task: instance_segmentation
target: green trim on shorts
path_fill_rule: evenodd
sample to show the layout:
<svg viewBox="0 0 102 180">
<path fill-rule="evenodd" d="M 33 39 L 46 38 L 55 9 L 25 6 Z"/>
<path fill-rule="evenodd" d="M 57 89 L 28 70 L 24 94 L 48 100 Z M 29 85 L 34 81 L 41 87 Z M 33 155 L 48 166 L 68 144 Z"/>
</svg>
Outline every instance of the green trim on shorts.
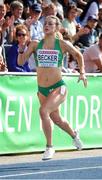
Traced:
<svg viewBox="0 0 102 180">
<path fill-rule="evenodd" d="M 53 85 L 48 87 L 44 87 L 38 86 L 38 92 L 39 92 L 45 96 L 47 97 L 52 91 L 58 87 L 63 86 L 61 85 L 65 85 L 65 83 L 62 79 Z"/>
</svg>

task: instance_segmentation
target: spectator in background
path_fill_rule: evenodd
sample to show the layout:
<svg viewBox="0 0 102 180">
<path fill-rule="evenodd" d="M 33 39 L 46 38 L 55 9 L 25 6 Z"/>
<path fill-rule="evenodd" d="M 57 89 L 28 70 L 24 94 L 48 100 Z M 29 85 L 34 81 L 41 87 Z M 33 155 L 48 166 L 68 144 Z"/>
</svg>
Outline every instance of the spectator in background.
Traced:
<svg viewBox="0 0 102 180">
<path fill-rule="evenodd" d="M 57 13 L 57 8 L 55 4 L 51 2 L 47 3 L 49 4 L 43 5 L 41 6 L 43 7 L 42 10 L 43 8 L 41 19 L 40 17 L 40 22 L 41 22 L 43 26 L 45 21 L 45 20 L 47 16 L 51 15 L 55 15 L 56 17 Z"/>
<path fill-rule="evenodd" d="M 66 17 L 65 18 L 62 23 L 62 25 L 64 28 L 63 30 L 63 27 L 61 31 L 65 39 L 67 39 L 67 36 L 69 40 L 73 43 L 77 40 L 78 40 L 81 35 L 86 34 L 87 34 L 87 33 L 86 29 L 82 28 L 78 29 L 78 32 L 77 29 L 77 24 L 76 19 L 78 14 L 78 10 L 76 5 L 74 4 L 70 4 L 67 9 Z"/>
<path fill-rule="evenodd" d="M 78 26 L 77 21 L 76 23 L 76 19 L 78 15 L 79 11 L 76 5 L 74 4 L 76 3 L 71 3 L 67 8 L 66 15 L 65 19 L 62 22 L 63 29 L 62 27 L 60 31 L 62 33 L 63 37 L 64 40 L 68 40 L 72 42 L 74 44 L 75 41 L 79 39 L 80 36 L 87 33 L 86 29 L 79 27 Z M 64 59 L 64 65 L 66 72 L 70 70 L 70 71 L 75 72 L 76 72 L 77 68 L 77 64 L 76 59 L 75 61 L 71 55 L 67 53 L 67 54 Z M 74 66 L 71 65 L 74 64 Z"/>
<path fill-rule="evenodd" d="M 102 34 L 102 8 L 99 9 L 99 14 L 98 23 L 96 27 L 97 34 L 100 35 L 101 32 Z"/>
<path fill-rule="evenodd" d="M 102 74 L 102 32 L 99 37 L 99 42 L 91 46 L 85 50 L 83 54 L 85 66 L 85 69 L 87 73 L 94 73 L 101 72 Z"/>
<path fill-rule="evenodd" d="M 28 19 L 26 19 L 25 23 L 28 28 L 30 32 L 30 36 L 31 40 L 41 40 L 44 36 L 43 30 L 43 26 L 39 19 L 41 16 L 42 11 L 41 4 L 37 3 L 32 4 L 29 8 L 30 8 L 30 10 L 29 15 L 30 13 L 30 15 Z M 32 54 L 28 62 L 29 64 L 29 68 L 30 66 L 31 71 L 36 71 L 36 67 L 34 57 Z"/>
<path fill-rule="evenodd" d="M 102 3 L 102 0 L 91 0 L 89 1 L 88 1 L 87 5 L 86 5 L 84 10 L 80 17 L 80 22 L 82 25 L 86 25 L 87 24 L 87 20 L 89 16 L 93 16 L 94 15 L 98 16 L 99 11 L 99 7 Z"/>
<path fill-rule="evenodd" d="M 3 43 L 6 44 L 11 44 L 13 41 L 13 33 L 14 29 L 17 24 L 23 24 L 24 22 L 24 20 L 22 18 L 23 8 L 23 4 L 21 2 L 17 1 L 12 1 L 14 2 L 11 2 L 10 6 L 10 10 L 6 12 L 6 14 L 4 18 L 4 22 L 2 26 L 3 32 Z"/>
<path fill-rule="evenodd" d="M 13 1 L 10 5 L 10 10 L 12 14 L 14 17 L 14 25 L 23 24 L 24 23 L 24 19 L 22 19 L 23 10 L 24 8 L 23 3 L 22 3 L 18 1 Z"/>
<path fill-rule="evenodd" d="M 11 13 L 10 11 L 8 12 L 7 12 L 5 16 L 5 20 L 2 26 L 3 32 L 3 43 L 6 44 L 11 44 L 13 41 L 13 37 L 14 33 L 13 35 L 14 29 L 14 17 Z"/>
<path fill-rule="evenodd" d="M 28 62 L 25 62 L 25 64 L 21 66 L 18 65 L 17 62 L 18 55 L 19 51 L 18 53 L 19 46 L 24 48 L 25 46 L 25 50 L 27 48 L 27 44 L 29 40 L 29 36 L 27 27 L 26 26 L 22 24 L 23 25 L 17 25 L 16 27 L 15 34 L 16 42 L 14 43 L 13 44 L 8 51 L 7 56 L 7 67 L 9 72 L 30 72 L 30 69 L 28 65 Z"/>
<path fill-rule="evenodd" d="M 90 46 L 96 42 L 97 40 L 97 33 L 96 29 L 95 29 L 97 25 L 98 19 L 94 14 L 93 16 L 89 16 L 87 21 L 87 25 L 84 26 L 84 30 L 85 29 L 89 32 L 86 34 L 84 34 L 81 36 L 80 37 L 78 40 L 75 44 L 77 45 L 84 50 L 85 48 Z"/>
<path fill-rule="evenodd" d="M 39 19 L 41 16 L 42 11 L 41 4 L 37 3 L 34 3 L 34 4 L 30 6 L 30 16 L 26 21 L 25 23 L 28 28 L 29 28 L 30 32 L 31 41 L 32 40 L 41 40 L 43 37 L 44 36 L 43 31 L 43 26 L 39 20 Z"/>
<path fill-rule="evenodd" d="M 52 1 L 55 5 L 57 9 L 57 17 L 59 17 L 59 19 L 63 20 L 64 19 L 64 15 L 63 6 L 57 1 L 59 0 L 52 0 Z"/>
<path fill-rule="evenodd" d="M 6 12 L 6 8 L 5 4 L 0 4 L 0 26 L 1 28 L 5 20 L 4 15 L 5 17 Z"/>
<path fill-rule="evenodd" d="M 35 3 L 42 3 L 42 0 L 22 0 L 24 6 L 23 15 L 22 16 L 24 19 L 25 21 L 29 16 L 29 7 L 33 5 Z"/>
</svg>

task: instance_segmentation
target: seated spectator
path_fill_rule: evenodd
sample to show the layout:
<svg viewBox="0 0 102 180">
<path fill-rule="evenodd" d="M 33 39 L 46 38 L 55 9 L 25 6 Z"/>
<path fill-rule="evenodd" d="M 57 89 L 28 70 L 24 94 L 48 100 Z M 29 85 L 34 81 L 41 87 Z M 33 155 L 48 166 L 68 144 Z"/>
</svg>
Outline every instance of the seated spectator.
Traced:
<svg viewBox="0 0 102 180">
<path fill-rule="evenodd" d="M 14 15 L 13 17 L 10 11 L 6 13 L 4 22 L 2 26 L 3 34 L 3 43 L 6 44 L 11 44 L 13 40 L 13 37 L 14 33 L 13 35 L 14 29 Z"/>
<path fill-rule="evenodd" d="M 13 1 L 13 3 L 12 1 L 10 5 L 10 9 L 7 13 L 6 11 L 6 14 L 4 18 L 4 22 L 2 26 L 3 32 L 3 43 L 6 44 L 11 44 L 13 41 L 13 33 L 14 29 L 17 24 L 22 24 L 24 23 L 24 19 L 22 19 L 23 8 L 23 4 L 21 2 L 17 1 Z"/>
<path fill-rule="evenodd" d="M 91 46 L 93 44 L 97 41 L 97 31 L 95 29 L 97 25 L 98 19 L 94 14 L 93 16 L 89 16 L 87 21 L 87 25 L 84 26 L 84 28 L 89 32 L 86 34 L 84 34 L 79 37 L 78 42 L 77 40 L 75 44 L 77 45 L 83 50 L 87 47 Z"/>
<path fill-rule="evenodd" d="M 27 48 L 27 45 L 29 38 L 28 30 L 26 26 L 24 25 L 19 25 L 17 26 L 16 27 L 15 35 L 16 41 L 17 42 L 13 43 L 13 44 L 8 51 L 7 56 L 7 67 L 9 72 L 30 72 L 30 69 L 28 65 L 28 63 L 27 61 L 24 65 L 20 66 L 17 64 L 17 60 L 19 51 L 19 47 L 20 47 L 24 48 L 22 49 Z"/>
<path fill-rule="evenodd" d="M 42 12 L 41 4 L 37 3 L 34 3 L 34 4 L 30 6 L 30 16 L 26 21 L 25 23 L 29 30 L 30 30 L 30 34 L 31 40 L 41 40 L 43 37 L 44 36 L 43 31 L 43 26 L 41 22 L 39 20 L 40 17 Z"/>
<path fill-rule="evenodd" d="M 78 10 L 76 5 L 74 4 L 70 4 L 67 9 L 66 17 L 65 18 L 62 23 L 63 28 L 62 29 L 61 31 L 64 37 L 64 39 L 68 40 L 66 39 L 68 38 L 73 44 L 74 42 L 74 41 L 78 40 L 81 35 L 86 34 L 87 34 L 87 33 L 86 29 L 80 27 L 78 30 L 78 33 L 77 30 L 77 26 L 76 19 L 78 14 Z"/>
<path fill-rule="evenodd" d="M 102 0 L 92 0 L 88 1 L 88 2 L 83 11 L 81 15 L 80 16 L 80 22 L 83 26 L 87 24 L 87 20 L 89 16 L 93 16 L 94 15 L 98 16 L 99 11 L 99 7 L 102 2 Z"/>
<path fill-rule="evenodd" d="M 100 42 L 96 43 L 85 50 L 83 54 L 84 58 L 85 66 L 85 71 L 88 73 L 93 73 L 102 72 L 102 32 L 99 37 L 99 41 Z"/>
<path fill-rule="evenodd" d="M 18 1 L 13 1 L 10 5 L 10 10 L 12 14 L 14 17 L 14 25 L 23 24 L 24 23 L 24 19 L 22 19 L 22 16 L 24 7 L 22 3 Z"/>
<path fill-rule="evenodd" d="M 74 40 L 74 36 L 76 35 L 76 24 L 75 20 L 77 16 L 78 12 L 77 7 L 75 4 L 70 4 L 67 9 L 66 15 L 64 21 L 63 19 L 62 26 L 64 27 L 68 33 L 71 39 Z"/>
</svg>

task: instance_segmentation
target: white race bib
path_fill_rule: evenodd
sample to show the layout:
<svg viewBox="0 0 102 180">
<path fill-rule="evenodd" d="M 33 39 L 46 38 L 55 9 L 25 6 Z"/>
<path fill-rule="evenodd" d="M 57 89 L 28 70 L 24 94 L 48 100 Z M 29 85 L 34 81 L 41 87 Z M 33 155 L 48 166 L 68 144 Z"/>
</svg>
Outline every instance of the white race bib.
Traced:
<svg viewBox="0 0 102 180">
<path fill-rule="evenodd" d="M 42 50 L 38 50 L 37 53 L 38 67 L 58 67 L 58 55 L 59 51 L 57 50 L 50 50 L 44 49 Z"/>
</svg>

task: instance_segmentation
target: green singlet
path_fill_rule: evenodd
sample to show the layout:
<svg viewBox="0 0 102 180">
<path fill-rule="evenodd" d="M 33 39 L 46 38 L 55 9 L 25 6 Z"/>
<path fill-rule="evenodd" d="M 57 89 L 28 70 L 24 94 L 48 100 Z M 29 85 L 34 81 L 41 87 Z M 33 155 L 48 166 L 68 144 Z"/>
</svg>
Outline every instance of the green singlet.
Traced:
<svg viewBox="0 0 102 180">
<path fill-rule="evenodd" d="M 43 46 L 44 40 L 41 40 L 38 45 L 36 50 L 36 54 L 35 52 L 34 54 L 36 65 L 36 67 L 61 67 L 62 65 L 63 55 L 60 45 L 59 39 L 57 37 L 55 40 L 54 49 L 43 49 Z"/>
</svg>

